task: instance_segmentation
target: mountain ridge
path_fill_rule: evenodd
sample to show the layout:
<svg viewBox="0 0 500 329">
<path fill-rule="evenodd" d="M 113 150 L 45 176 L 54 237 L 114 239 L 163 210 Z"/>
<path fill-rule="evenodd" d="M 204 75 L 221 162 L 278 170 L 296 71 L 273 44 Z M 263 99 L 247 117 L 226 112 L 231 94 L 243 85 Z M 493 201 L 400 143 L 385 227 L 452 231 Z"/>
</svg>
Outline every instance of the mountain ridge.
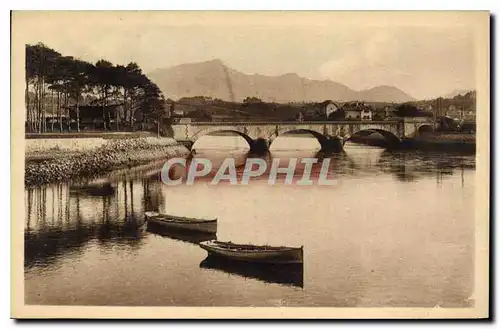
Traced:
<svg viewBox="0 0 500 329">
<path fill-rule="evenodd" d="M 147 74 L 159 87 L 168 98 L 177 99 L 185 97 L 203 96 L 217 98 L 228 101 L 235 101 L 240 102 L 247 97 L 257 97 L 265 101 L 282 103 L 302 101 L 323 101 L 327 99 L 338 101 L 351 101 L 355 100 L 377 102 L 405 102 L 416 100 L 397 87 L 384 85 L 378 86 L 363 90 L 354 90 L 340 83 L 328 79 L 322 80 L 317 80 L 301 77 L 297 74 L 292 72 L 274 76 L 269 76 L 261 74 L 246 74 L 226 66 L 219 58 L 203 62 L 186 63 L 166 68 L 159 68 Z"/>
<path fill-rule="evenodd" d="M 447 98 L 452 98 L 459 95 L 463 95 L 468 94 L 466 93 L 473 91 L 470 89 L 454 89 L 454 90 L 440 97 Z"/>
</svg>

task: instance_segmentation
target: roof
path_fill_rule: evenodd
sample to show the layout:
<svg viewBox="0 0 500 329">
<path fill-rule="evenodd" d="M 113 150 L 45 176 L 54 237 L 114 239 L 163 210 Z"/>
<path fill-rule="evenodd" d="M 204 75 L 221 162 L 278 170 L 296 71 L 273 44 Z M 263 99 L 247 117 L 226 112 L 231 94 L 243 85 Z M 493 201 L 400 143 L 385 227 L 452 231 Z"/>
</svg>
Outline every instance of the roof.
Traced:
<svg viewBox="0 0 500 329">
<path fill-rule="evenodd" d="M 366 111 L 373 111 L 373 109 L 369 107 L 358 107 L 354 108 L 344 108 L 345 111 L 357 112 Z"/>
<path fill-rule="evenodd" d="M 373 109 L 371 106 L 367 105 L 363 102 L 355 101 L 356 102 L 352 102 L 344 103 L 343 106 L 342 106 L 345 111 L 360 111 L 366 110 L 373 111 Z"/>
<path fill-rule="evenodd" d="M 318 104 L 321 106 L 327 106 L 329 104 L 333 104 L 337 106 L 338 108 L 338 104 L 337 104 L 331 100 L 328 100 L 324 101 Z"/>
</svg>

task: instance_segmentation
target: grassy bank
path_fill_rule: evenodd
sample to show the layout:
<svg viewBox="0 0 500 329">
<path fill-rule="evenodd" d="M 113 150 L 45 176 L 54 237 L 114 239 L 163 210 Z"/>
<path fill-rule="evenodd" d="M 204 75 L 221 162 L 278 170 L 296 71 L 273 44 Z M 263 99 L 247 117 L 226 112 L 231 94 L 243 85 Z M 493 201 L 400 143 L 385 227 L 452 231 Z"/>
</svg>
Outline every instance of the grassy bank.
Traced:
<svg viewBox="0 0 500 329">
<path fill-rule="evenodd" d="M 138 138 L 134 139 L 112 139 L 107 141 L 102 146 L 86 150 L 51 150 L 27 152 L 26 155 L 25 178 L 25 185 L 30 186 L 44 184 L 76 178 L 81 178 L 94 177 L 104 173 L 123 168 L 127 168 L 176 156 L 186 156 L 189 152 L 187 149 L 169 139 L 143 138 Z M 42 158 L 44 153 L 50 156 Z"/>
</svg>

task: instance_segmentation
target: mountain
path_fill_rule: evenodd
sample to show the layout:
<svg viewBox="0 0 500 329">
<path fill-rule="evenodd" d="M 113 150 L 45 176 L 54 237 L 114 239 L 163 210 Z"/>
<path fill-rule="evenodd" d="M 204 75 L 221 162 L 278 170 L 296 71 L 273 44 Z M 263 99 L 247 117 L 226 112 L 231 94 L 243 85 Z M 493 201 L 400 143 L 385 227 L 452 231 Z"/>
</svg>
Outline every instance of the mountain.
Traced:
<svg viewBox="0 0 500 329">
<path fill-rule="evenodd" d="M 168 68 L 157 69 L 147 75 L 154 81 L 168 98 L 177 99 L 183 97 L 206 96 L 230 101 L 232 100 L 240 102 L 247 97 L 257 97 L 265 101 L 282 103 L 300 101 L 323 101 L 329 99 L 340 101 L 361 100 L 375 102 L 407 102 L 415 99 L 394 86 L 380 86 L 365 90 L 355 91 L 344 85 L 330 80 L 312 80 L 301 77 L 294 73 L 290 73 L 278 76 L 267 76 L 258 74 L 248 75 L 228 67 L 219 59 L 205 62 L 184 64 Z"/>
<path fill-rule="evenodd" d="M 357 99 L 363 100 L 369 102 L 394 102 L 398 103 L 410 101 L 416 100 L 398 88 L 391 86 L 382 85 L 358 92 Z"/>
<path fill-rule="evenodd" d="M 456 96 L 460 95 L 464 95 L 471 91 L 472 90 L 462 89 L 456 89 L 451 92 L 447 94 L 442 96 L 444 98 L 450 98 L 450 99 Z"/>
</svg>

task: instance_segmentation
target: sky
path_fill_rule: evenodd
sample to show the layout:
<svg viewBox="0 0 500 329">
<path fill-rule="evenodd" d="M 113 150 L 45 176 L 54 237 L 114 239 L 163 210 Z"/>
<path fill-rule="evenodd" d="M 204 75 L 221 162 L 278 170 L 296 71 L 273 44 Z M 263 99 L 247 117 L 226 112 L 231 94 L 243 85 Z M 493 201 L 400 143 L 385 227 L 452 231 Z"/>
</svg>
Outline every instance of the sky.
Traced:
<svg viewBox="0 0 500 329">
<path fill-rule="evenodd" d="M 247 74 L 279 75 L 289 73 L 295 73 L 305 78 L 336 81 L 356 90 L 366 89 L 380 85 L 389 85 L 397 87 L 418 99 L 431 98 L 458 90 L 476 89 L 475 33 L 473 21 L 456 15 L 441 16 L 437 15 L 418 16 L 388 15 L 357 16 L 335 13 L 282 14 L 276 13 L 218 13 L 213 15 L 195 12 L 178 14 L 168 13 L 129 13 L 81 12 L 77 13 L 57 12 L 29 13 L 14 13 L 13 24 L 13 36 L 25 43 L 42 42 L 63 54 L 94 62 L 103 58 L 117 64 L 125 64 L 131 61 L 137 62 L 146 73 L 156 69 L 187 63 L 219 59 L 232 68 Z"/>
</svg>

